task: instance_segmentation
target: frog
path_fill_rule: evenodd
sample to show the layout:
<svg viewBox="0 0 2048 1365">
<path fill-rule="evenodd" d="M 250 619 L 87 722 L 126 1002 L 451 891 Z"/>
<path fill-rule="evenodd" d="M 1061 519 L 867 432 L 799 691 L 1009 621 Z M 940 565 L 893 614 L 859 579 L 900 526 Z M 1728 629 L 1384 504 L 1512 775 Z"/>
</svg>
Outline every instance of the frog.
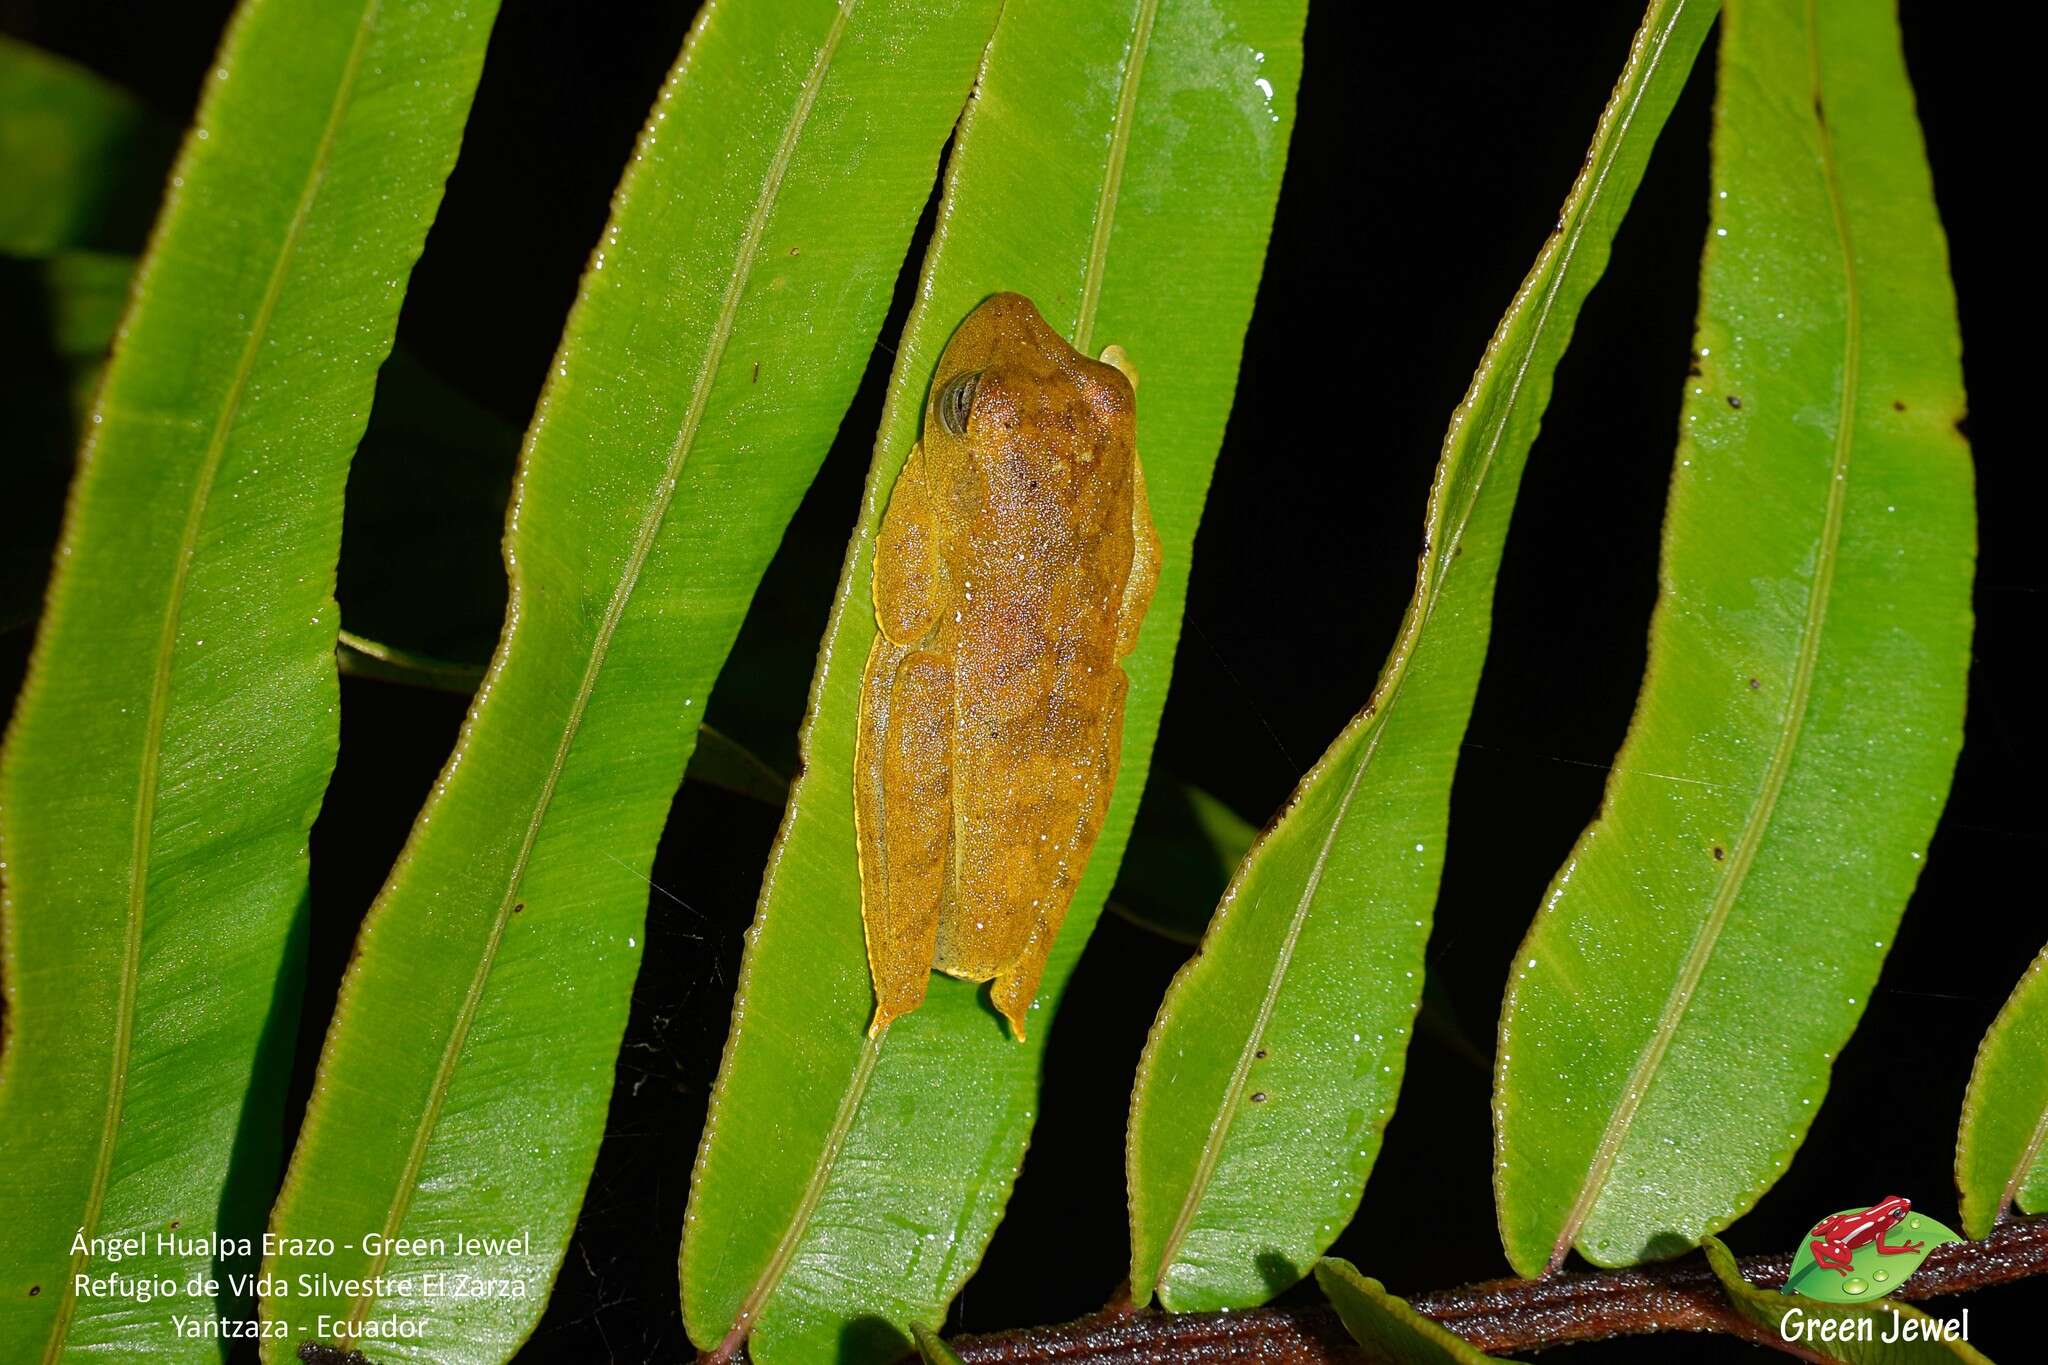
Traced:
<svg viewBox="0 0 2048 1365">
<path fill-rule="evenodd" d="M 1855 1250 L 1872 1243 L 1882 1255 L 1910 1254 L 1922 1250 L 1922 1241 L 1908 1241 L 1895 1246 L 1886 1244 L 1885 1234 L 1905 1219 L 1912 1205 L 1905 1197 L 1889 1196 L 1867 1209 L 1839 1213 L 1822 1220 L 1809 1233 L 1811 1250 L 1816 1264 L 1845 1276 L 1851 1272 Z"/>
<path fill-rule="evenodd" d="M 989 986 L 989 1000 L 1021 1043 L 1046 964 L 1102 827 L 1119 768 L 1130 656 L 1157 585 L 1161 553 L 1137 446 L 1137 369 L 1119 346 L 1093 360 L 1066 342 L 1022 294 L 997 292 L 972 309 L 943 348 L 928 388 L 920 434 L 892 487 L 876 536 L 870 586 L 876 627 L 860 685 L 853 786 L 863 929 L 875 1000 L 870 1039 L 922 1005 L 932 971 Z"/>
</svg>

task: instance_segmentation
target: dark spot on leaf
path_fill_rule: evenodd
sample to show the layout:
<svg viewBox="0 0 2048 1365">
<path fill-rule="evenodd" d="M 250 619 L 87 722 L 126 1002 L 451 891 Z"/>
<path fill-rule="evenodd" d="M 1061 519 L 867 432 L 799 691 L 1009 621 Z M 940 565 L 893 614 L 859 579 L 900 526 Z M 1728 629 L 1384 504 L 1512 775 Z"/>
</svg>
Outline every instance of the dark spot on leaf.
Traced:
<svg viewBox="0 0 2048 1365">
<path fill-rule="evenodd" d="M 297 1354 L 303 1365 L 373 1365 L 369 1358 L 354 1350 L 345 1350 L 316 1342 L 306 1342 L 299 1347 Z"/>
<path fill-rule="evenodd" d="M 1725 851 L 1723 847 L 1717 845 L 1712 848 L 1712 856 L 1717 861 L 1722 861 L 1725 857 Z"/>
<path fill-rule="evenodd" d="M 1742 402 L 1738 395 L 1727 395 L 1726 400 L 1729 406 L 1734 409 L 1740 409 L 1742 406 Z"/>
<path fill-rule="evenodd" d="M 526 908 L 524 902 L 518 902 L 513 906 L 512 913 L 517 914 L 522 912 Z"/>
<path fill-rule="evenodd" d="M 1263 1103 L 1267 1098 L 1266 1093 L 1262 1091 L 1253 1093 L 1249 1098 L 1255 1103 Z"/>
<path fill-rule="evenodd" d="M 181 1219 L 172 1219 L 168 1225 L 170 1229 L 178 1229 L 181 1225 Z"/>
<path fill-rule="evenodd" d="M 28 1297 L 36 1297 L 40 1295 L 42 1291 L 40 1284 L 36 1285 L 31 1285 L 28 1290 Z"/>
<path fill-rule="evenodd" d="M 1826 125 L 1826 116 L 1823 99 L 1817 94 L 1813 101 L 1813 112 L 1816 120 L 1824 126 Z"/>
<path fill-rule="evenodd" d="M 1264 1060 L 1268 1055 L 1267 1050 L 1263 1049 L 1258 1049 L 1255 1053 L 1255 1060 Z"/>
<path fill-rule="evenodd" d="M 1696 378 L 1702 376 L 1702 371 L 1698 359 L 1695 358 L 1689 362 L 1686 376 Z"/>
<path fill-rule="evenodd" d="M 750 382 L 754 383 L 758 383 L 760 368 L 760 364 L 757 360 L 752 366 Z"/>
<path fill-rule="evenodd" d="M 1753 691 L 1759 690 L 1761 685 L 1759 678 L 1752 677 L 1748 679 L 1747 685 L 1748 689 Z"/>
<path fill-rule="evenodd" d="M 1898 412 L 1902 412 L 1906 411 L 1906 404 L 1901 400 L 1895 399 L 1892 404 L 1893 410 Z"/>
</svg>

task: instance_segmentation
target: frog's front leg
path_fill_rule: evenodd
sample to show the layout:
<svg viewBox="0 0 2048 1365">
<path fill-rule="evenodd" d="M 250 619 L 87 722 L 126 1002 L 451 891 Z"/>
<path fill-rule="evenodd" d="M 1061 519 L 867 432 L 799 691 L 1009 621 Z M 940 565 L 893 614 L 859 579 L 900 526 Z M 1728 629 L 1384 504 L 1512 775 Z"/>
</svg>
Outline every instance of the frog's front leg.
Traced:
<svg viewBox="0 0 2048 1365">
<path fill-rule="evenodd" d="M 893 489 L 878 535 L 871 587 L 881 637 L 901 646 L 913 646 L 925 639 L 939 622 L 950 592 L 940 548 L 924 450 L 922 443 L 914 447 Z"/>
<path fill-rule="evenodd" d="M 1078 875 L 1102 827 L 1118 770 L 1127 680 L 1118 669 L 1104 717 L 1101 742 L 1089 763 L 1077 804 L 1070 847 L 1085 855 L 1054 871 L 1054 882 L 1045 889 L 1030 933 L 1016 962 L 996 977 L 991 986 L 991 1000 L 1008 1021 L 1017 1040 L 1026 1038 L 1025 1018 L 1036 997 L 1049 955 L 1070 906 Z"/>
<path fill-rule="evenodd" d="M 1914 1240 L 1905 1242 L 1897 1246 L 1888 1245 L 1884 1240 L 1885 1236 L 1892 1228 L 1888 1227 L 1879 1231 L 1874 1244 L 1876 1248 L 1881 1254 L 1890 1255 L 1910 1254 L 1920 1251 L 1925 1245 L 1923 1241 Z"/>
<path fill-rule="evenodd" d="M 1135 649 L 1139 632 L 1157 586 L 1161 557 L 1161 545 L 1151 516 L 1147 486 L 1142 462 L 1134 449 L 1131 456 L 1132 501 L 1130 520 L 1133 550 L 1132 560 L 1119 609 L 1117 657 L 1121 660 Z"/>
</svg>

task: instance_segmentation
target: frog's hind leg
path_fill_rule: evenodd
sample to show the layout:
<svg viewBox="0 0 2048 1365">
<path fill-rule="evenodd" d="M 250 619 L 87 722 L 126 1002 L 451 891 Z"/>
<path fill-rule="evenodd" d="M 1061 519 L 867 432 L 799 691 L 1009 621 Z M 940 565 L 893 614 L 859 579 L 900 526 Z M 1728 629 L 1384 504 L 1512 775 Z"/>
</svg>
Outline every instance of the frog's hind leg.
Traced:
<svg viewBox="0 0 2048 1365">
<path fill-rule="evenodd" d="M 1026 1036 L 1025 1020 L 1034 1002 L 1046 964 L 1105 819 L 1120 761 L 1121 737 L 1128 683 L 1120 669 L 1103 720 L 1102 741 L 1090 769 L 1091 787 L 1080 804 L 1070 847 L 1081 855 L 1060 870 L 1057 881 L 1047 889 L 1031 931 L 1017 960 L 995 978 L 990 991 L 991 1001 L 1010 1024 L 1015 1037 L 1021 1042 Z"/>
<path fill-rule="evenodd" d="M 1810 1241 L 1810 1248 L 1816 1263 L 1826 1269 L 1831 1269 L 1844 1276 L 1848 1275 L 1853 1266 L 1853 1255 L 1832 1242 L 1817 1239 Z"/>
<path fill-rule="evenodd" d="M 877 1004 L 870 1036 L 921 1005 L 933 963 L 940 916 L 951 859 L 951 760 L 952 670 L 940 656 L 891 644 L 879 637 L 871 652 L 863 684 L 855 763 L 855 805 L 863 925 Z"/>
</svg>

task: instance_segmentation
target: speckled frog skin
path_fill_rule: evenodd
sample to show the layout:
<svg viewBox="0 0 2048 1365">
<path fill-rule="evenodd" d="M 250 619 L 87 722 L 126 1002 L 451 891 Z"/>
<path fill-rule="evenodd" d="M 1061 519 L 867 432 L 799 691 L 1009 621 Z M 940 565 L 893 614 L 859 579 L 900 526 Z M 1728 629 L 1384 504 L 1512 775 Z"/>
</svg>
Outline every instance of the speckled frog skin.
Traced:
<svg viewBox="0 0 2048 1365">
<path fill-rule="evenodd" d="M 1159 554 L 1135 440 L 1135 379 L 1117 347 L 1093 361 L 1066 344 L 1023 296 L 999 293 L 981 304 L 954 334 L 937 367 L 919 442 L 896 481 L 878 536 L 872 588 L 879 629 L 863 677 L 856 749 L 855 795 L 864 928 L 876 999 L 871 1034 L 921 1005 L 932 969 L 971 981 L 992 981 L 991 998 L 1020 1040 L 1050 950 L 1100 829 L 1118 767 L 1127 680 L 1123 669 L 1156 586 Z"/>
</svg>

